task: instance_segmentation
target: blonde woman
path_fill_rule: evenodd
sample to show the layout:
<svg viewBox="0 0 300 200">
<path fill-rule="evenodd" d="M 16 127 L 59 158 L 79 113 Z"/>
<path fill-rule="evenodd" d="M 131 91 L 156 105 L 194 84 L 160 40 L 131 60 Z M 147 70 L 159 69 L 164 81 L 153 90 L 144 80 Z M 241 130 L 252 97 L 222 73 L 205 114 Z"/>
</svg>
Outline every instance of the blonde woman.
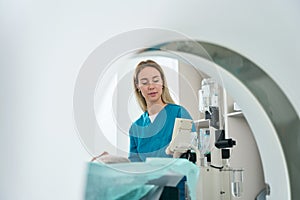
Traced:
<svg viewBox="0 0 300 200">
<path fill-rule="evenodd" d="M 166 150 L 172 138 L 172 134 L 175 121 L 175 118 L 183 118 L 192 119 L 190 115 L 186 109 L 180 105 L 176 105 L 170 95 L 164 73 L 160 65 L 150 59 L 146 61 L 143 61 L 138 64 L 135 70 L 133 80 L 136 98 L 141 108 L 144 112 L 131 126 L 129 131 L 130 139 L 130 147 L 129 160 L 133 162 L 141 161 L 145 161 L 147 157 L 173 157 L 171 155 L 166 154 Z M 180 199 L 184 199 L 184 184 L 182 180 L 178 186 L 180 195 Z"/>
</svg>

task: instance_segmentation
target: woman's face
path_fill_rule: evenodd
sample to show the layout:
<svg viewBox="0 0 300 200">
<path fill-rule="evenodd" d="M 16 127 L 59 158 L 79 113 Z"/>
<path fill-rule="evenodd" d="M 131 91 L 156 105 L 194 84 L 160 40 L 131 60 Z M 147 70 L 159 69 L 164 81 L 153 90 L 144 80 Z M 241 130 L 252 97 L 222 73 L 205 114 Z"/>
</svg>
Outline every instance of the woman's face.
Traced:
<svg viewBox="0 0 300 200">
<path fill-rule="evenodd" d="M 138 75 L 138 86 L 137 86 L 140 90 L 147 103 L 147 106 L 157 104 L 161 104 L 163 103 L 161 98 L 163 85 L 163 81 L 160 72 L 156 69 L 152 67 L 144 67 L 146 68 L 142 69 Z"/>
</svg>

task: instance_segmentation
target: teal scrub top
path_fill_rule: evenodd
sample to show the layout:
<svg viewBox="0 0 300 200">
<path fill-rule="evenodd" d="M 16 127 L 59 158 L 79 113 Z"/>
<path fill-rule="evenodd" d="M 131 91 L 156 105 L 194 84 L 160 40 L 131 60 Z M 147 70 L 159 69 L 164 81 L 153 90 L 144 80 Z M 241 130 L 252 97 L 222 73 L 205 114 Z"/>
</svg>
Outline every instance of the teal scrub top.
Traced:
<svg viewBox="0 0 300 200">
<path fill-rule="evenodd" d="M 129 158 L 132 162 L 145 161 L 147 157 L 173 157 L 170 155 L 166 155 L 165 151 L 169 144 L 172 138 L 173 129 L 175 121 L 175 118 L 193 119 L 185 108 L 179 105 L 173 104 L 167 104 L 158 114 L 152 124 L 147 111 L 142 114 L 139 119 L 134 122 L 131 126 L 129 131 L 130 141 L 130 149 Z M 192 131 L 195 131 L 195 126 L 193 125 Z"/>
</svg>

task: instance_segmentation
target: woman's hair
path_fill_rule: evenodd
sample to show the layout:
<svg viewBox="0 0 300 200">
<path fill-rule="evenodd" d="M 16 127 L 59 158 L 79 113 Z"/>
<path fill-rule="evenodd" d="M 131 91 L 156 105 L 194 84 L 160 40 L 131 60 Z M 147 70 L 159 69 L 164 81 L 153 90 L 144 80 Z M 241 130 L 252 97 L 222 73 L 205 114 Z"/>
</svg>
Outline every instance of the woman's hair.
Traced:
<svg viewBox="0 0 300 200">
<path fill-rule="evenodd" d="M 142 96 L 141 92 L 138 88 L 139 80 L 138 78 L 140 71 L 147 67 L 152 67 L 159 71 L 160 74 L 163 82 L 162 95 L 161 97 L 163 102 L 167 104 L 169 103 L 174 104 L 174 101 L 171 96 L 168 89 L 166 79 L 163 70 L 160 65 L 155 62 L 152 60 L 147 60 L 145 61 L 141 61 L 136 67 L 135 72 L 133 78 L 134 87 L 135 91 L 135 95 L 138 102 L 141 108 L 144 112 L 147 110 L 147 106 L 145 98 Z"/>
</svg>

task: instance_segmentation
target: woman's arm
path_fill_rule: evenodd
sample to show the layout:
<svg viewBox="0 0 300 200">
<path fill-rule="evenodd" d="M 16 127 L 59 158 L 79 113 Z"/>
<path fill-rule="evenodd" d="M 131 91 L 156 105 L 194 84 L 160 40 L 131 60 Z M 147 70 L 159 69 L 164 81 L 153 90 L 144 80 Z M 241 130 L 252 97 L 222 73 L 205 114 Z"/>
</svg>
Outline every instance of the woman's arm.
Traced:
<svg viewBox="0 0 300 200">
<path fill-rule="evenodd" d="M 129 131 L 130 141 L 129 154 L 128 159 L 132 162 L 138 162 L 142 161 L 139 156 L 138 153 L 137 143 L 136 139 L 138 138 L 135 137 L 131 135 L 133 135 L 133 131 L 132 126 Z"/>
</svg>

